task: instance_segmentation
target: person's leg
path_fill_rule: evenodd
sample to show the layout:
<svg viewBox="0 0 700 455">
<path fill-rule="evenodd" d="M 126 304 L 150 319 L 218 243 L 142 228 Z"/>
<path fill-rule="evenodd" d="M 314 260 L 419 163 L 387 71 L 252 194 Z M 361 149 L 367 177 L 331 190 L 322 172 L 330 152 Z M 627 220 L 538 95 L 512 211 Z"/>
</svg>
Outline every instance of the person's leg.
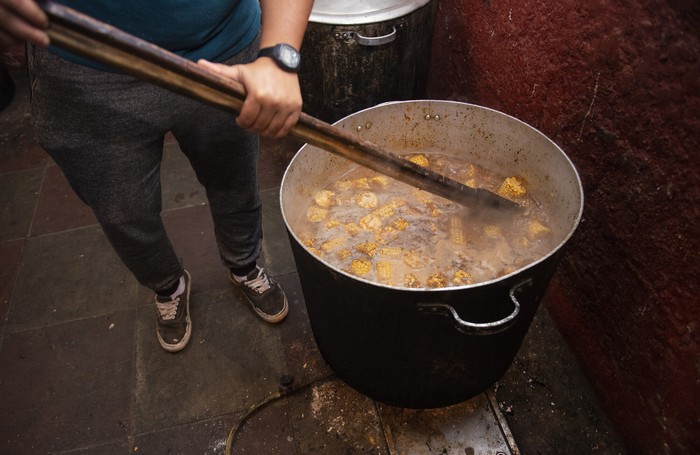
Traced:
<svg viewBox="0 0 700 455">
<path fill-rule="evenodd" d="M 214 224 L 216 240 L 223 263 L 230 269 L 244 268 L 248 266 L 252 270 L 260 253 L 262 230 L 261 205 L 257 184 L 257 171 L 258 137 L 236 126 L 234 117 L 212 108 L 199 105 L 191 107 L 196 110 L 195 118 L 207 119 L 181 128 L 173 127 L 173 134 L 177 139 L 183 152 L 187 155 L 200 182 L 205 188 Z"/>
<path fill-rule="evenodd" d="M 269 322 L 279 322 L 286 316 L 288 309 L 286 298 L 279 285 L 272 280 L 257 265 L 262 239 L 262 213 L 257 181 L 258 150 L 259 142 L 258 136 L 240 128 L 235 123 L 235 117 L 218 109 L 200 104 L 188 105 L 179 122 L 172 130 L 183 151 L 189 158 L 200 182 L 205 187 L 214 223 L 217 242 L 222 261 L 231 272 L 231 279 L 244 293 L 259 316 Z M 227 64 L 243 63 L 255 58 L 258 46 L 257 39 L 245 50 L 231 60 Z"/>
<path fill-rule="evenodd" d="M 161 206 L 160 165 L 164 133 L 167 129 L 168 111 L 161 106 L 161 90 L 123 75 L 102 72 L 67 62 L 43 50 L 37 50 L 29 55 L 32 90 L 32 115 L 39 141 L 63 171 L 69 183 L 82 200 L 91 207 L 114 249 L 139 282 L 157 292 L 170 296 L 185 284 L 182 265 L 167 236 L 160 216 Z M 178 332 L 167 340 L 160 340 L 167 350 L 180 350 L 189 335 L 189 324 L 179 320 L 174 322 L 169 308 L 166 320 L 172 326 L 177 322 L 177 328 L 168 327 L 166 332 Z M 159 339 L 165 333 L 159 330 Z M 187 309 L 180 308 L 180 315 Z"/>
</svg>

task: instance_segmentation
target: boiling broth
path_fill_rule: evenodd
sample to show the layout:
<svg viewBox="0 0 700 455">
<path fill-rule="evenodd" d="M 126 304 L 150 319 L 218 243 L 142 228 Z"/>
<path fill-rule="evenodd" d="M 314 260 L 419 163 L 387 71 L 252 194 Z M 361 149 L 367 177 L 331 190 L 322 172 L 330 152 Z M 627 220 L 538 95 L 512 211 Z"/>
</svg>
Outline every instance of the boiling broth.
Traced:
<svg viewBox="0 0 700 455">
<path fill-rule="evenodd" d="M 302 243 L 312 252 L 334 267 L 368 280 L 392 286 L 416 288 L 438 288 L 473 284 L 497 278 L 515 271 L 547 254 L 554 247 L 555 239 L 547 213 L 527 191 L 527 182 L 524 177 L 498 175 L 473 163 L 448 155 L 425 150 L 403 156 L 411 161 L 471 187 L 488 189 L 516 202 L 521 206 L 521 210 L 473 210 L 397 181 L 360 166 L 354 167 L 339 179 L 316 192 L 303 213 L 296 230 Z"/>
</svg>

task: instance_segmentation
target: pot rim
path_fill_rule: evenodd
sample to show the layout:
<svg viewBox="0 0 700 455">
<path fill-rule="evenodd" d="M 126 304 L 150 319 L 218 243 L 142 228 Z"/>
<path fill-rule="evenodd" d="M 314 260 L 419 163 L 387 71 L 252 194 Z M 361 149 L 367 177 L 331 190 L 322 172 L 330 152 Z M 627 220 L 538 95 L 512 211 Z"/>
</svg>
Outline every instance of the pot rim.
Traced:
<svg viewBox="0 0 700 455">
<path fill-rule="evenodd" d="M 410 14 L 434 0 L 382 0 L 370 2 L 337 2 L 333 0 L 316 0 L 309 17 L 309 22 L 322 24 L 343 26 L 356 25 L 365 25 L 397 19 Z"/>
<path fill-rule="evenodd" d="M 576 216 L 569 230 L 562 240 L 546 254 L 526 265 L 508 274 L 493 279 L 472 284 L 439 288 L 431 288 L 427 287 L 413 288 L 391 285 L 365 279 L 342 270 L 317 256 L 301 241 L 292 228 L 287 218 L 283 196 L 287 176 L 295 160 L 306 147 L 314 147 L 306 143 L 301 147 L 290 161 L 282 177 L 279 195 L 280 210 L 287 230 L 304 250 L 316 260 L 338 273 L 355 280 L 371 285 L 392 290 L 422 292 L 447 292 L 465 289 L 472 289 L 489 286 L 512 278 L 519 275 L 545 261 L 558 253 L 574 234 L 582 218 L 584 203 L 584 196 L 581 178 L 576 168 L 570 158 L 558 145 L 537 129 L 517 118 L 495 109 L 471 103 L 447 100 L 440 100 L 422 99 L 420 100 L 394 101 L 382 103 L 372 107 L 355 112 L 335 122 L 334 125 L 340 124 L 355 115 L 365 111 L 373 110 L 382 106 L 404 104 L 412 104 L 424 102 L 431 103 L 442 103 L 454 104 L 489 111 L 506 117 L 526 127 L 552 144 L 564 158 L 573 173 L 580 198 L 580 202 Z"/>
</svg>

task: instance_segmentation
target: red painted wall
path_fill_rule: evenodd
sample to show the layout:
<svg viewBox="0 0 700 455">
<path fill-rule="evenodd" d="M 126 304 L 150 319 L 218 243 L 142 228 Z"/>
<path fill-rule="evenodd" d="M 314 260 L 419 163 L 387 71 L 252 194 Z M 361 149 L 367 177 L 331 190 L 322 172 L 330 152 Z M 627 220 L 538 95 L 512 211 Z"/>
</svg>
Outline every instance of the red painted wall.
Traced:
<svg viewBox="0 0 700 455">
<path fill-rule="evenodd" d="M 564 149 L 580 170 L 586 198 L 584 218 L 563 259 L 549 293 L 549 311 L 578 356 L 604 406 L 631 451 L 654 454 L 698 453 L 700 446 L 700 165 L 700 4 L 693 0 L 638 1 L 578 0 L 540 1 L 502 0 L 439 0 L 428 91 L 431 98 L 469 101 L 509 113 L 541 130 Z"/>
</svg>

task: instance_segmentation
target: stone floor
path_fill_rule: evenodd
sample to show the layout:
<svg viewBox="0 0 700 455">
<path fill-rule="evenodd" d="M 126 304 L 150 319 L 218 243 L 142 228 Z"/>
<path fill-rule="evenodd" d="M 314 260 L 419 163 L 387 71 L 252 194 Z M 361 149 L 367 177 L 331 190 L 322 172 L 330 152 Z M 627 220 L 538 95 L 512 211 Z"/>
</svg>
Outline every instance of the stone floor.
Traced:
<svg viewBox="0 0 700 455">
<path fill-rule="evenodd" d="M 279 209 L 278 190 L 286 164 L 301 145 L 293 140 L 263 140 L 259 179 L 265 206 L 263 263 L 287 291 L 291 307 L 288 319 L 278 326 L 267 325 L 256 318 L 229 284 L 217 255 L 205 196 L 174 140 L 166 143 L 163 170 L 164 219 L 175 246 L 193 275 L 193 337 L 187 350 L 175 355 L 162 351 L 155 340 L 152 296 L 133 279 L 115 256 L 90 211 L 72 194 L 60 170 L 34 142 L 29 121 L 27 79 L 22 70 L 12 72 L 17 91 L 12 103 L 0 113 L 0 410 L 0 454 L 224 454 L 230 434 L 234 453 L 271 454 L 617 454 L 625 451 L 598 406 L 596 398 L 542 305 L 512 367 L 496 385 L 470 401 L 441 409 L 414 410 L 391 407 L 356 393 L 333 374 L 316 348 L 305 309 L 304 300 Z M 294 377 L 291 387 L 283 388 L 280 381 L 285 374 Z"/>
</svg>

